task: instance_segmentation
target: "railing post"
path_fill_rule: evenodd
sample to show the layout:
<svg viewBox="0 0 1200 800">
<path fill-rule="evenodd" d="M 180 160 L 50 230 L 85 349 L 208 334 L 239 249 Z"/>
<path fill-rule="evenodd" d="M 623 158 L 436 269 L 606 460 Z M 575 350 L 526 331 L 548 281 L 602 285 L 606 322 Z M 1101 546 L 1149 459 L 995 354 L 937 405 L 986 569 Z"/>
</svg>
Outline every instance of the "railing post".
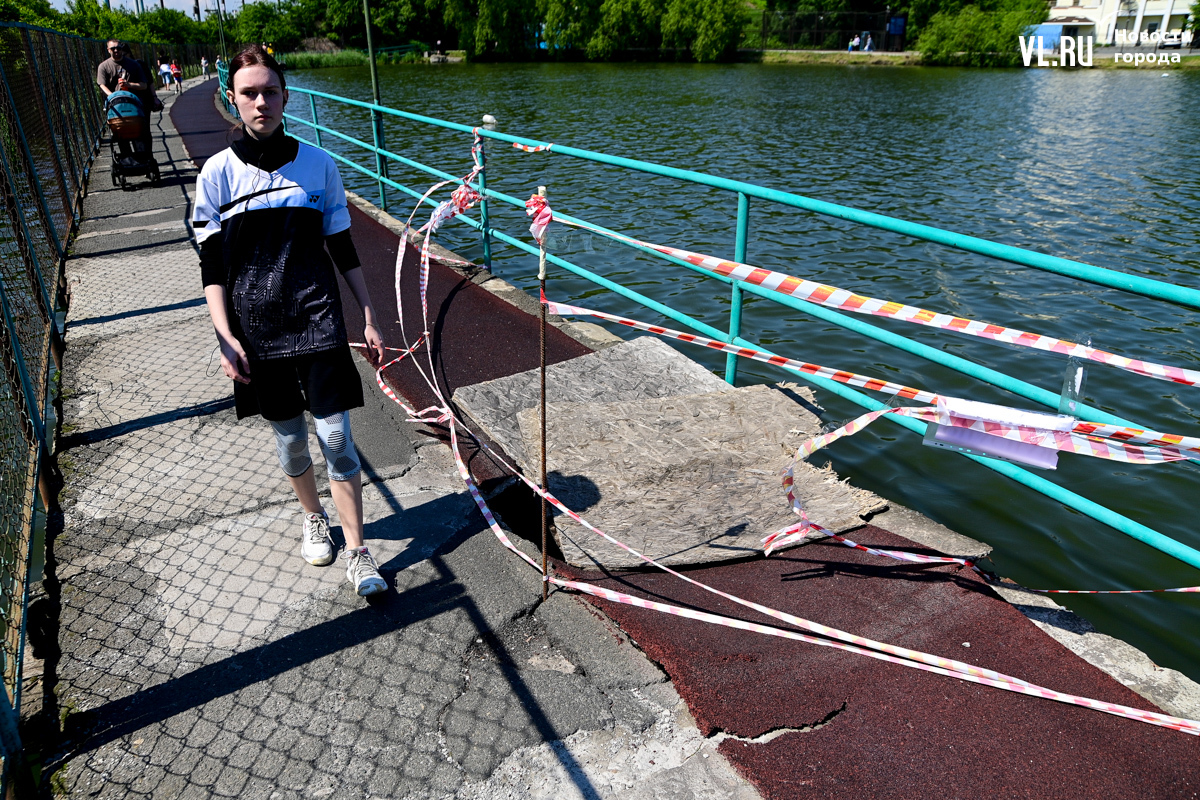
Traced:
<svg viewBox="0 0 1200 800">
<path fill-rule="evenodd" d="M 491 269 L 491 258 L 490 227 L 488 205 L 486 197 L 486 156 L 484 148 L 484 140 L 481 136 L 477 150 L 475 152 L 475 164 L 483 169 L 479 173 L 478 179 L 481 198 L 480 203 L 480 227 L 483 250 L 483 261 L 486 268 Z"/>
<path fill-rule="evenodd" d="M 313 122 L 313 126 L 315 141 L 317 147 L 322 147 L 321 134 L 320 130 L 315 126 L 319 125 L 318 120 L 317 109 L 314 95 L 309 94 L 311 117 Z"/>
<path fill-rule="evenodd" d="M 738 208 L 736 224 L 734 260 L 739 263 L 745 263 L 749 201 L 746 194 L 738 192 Z M 728 331 L 730 344 L 740 335 L 740 328 L 743 298 L 742 289 L 739 283 L 733 282 L 731 289 L 730 323 Z M 732 385 L 736 382 L 738 356 L 728 352 L 725 375 L 726 382 Z"/>
<path fill-rule="evenodd" d="M 372 109 L 372 124 L 375 154 L 377 182 L 380 198 L 380 207 L 383 211 L 387 212 L 387 202 L 386 185 L 381 178 L 387 176 L 386 162 L 379 151 L 385 146 L 382 124 L 382 114 L 376 109 Z"/>
</svg>

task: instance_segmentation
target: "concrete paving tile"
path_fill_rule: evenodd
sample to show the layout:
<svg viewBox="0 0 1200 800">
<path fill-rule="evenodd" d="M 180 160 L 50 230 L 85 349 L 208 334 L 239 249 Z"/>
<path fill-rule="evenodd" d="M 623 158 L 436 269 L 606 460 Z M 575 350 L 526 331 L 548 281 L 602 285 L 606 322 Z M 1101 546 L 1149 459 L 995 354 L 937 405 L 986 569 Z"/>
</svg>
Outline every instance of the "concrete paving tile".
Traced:
<svg viewBox="0 0 1200 800">
<path fill-rule="evenodd" d="M 212 417 L 178 420 L 127 433 L 102 447 L 77 448 L 71 451 L 73 459 L 85 464 L 95 480 L 80 489 L 71 513 L 94 521 L 114 516 L 135 521 L 141 525 L 154 525 L 192 515 L 231 513 L 287 498 L 292 494 L 274 456 L 274 437 L 268 426 L 254 422 L 236 423 L 230 411 Z M 136 468 L 146 463 L 152 464 L 153 474 L 144 478 L 135 475 Z"/>
<path fill-rule="evenodd" d="M 143 325 L 138 329 L 68 349 L 66 367 L 74 375 L 71 392 L 64 402 L 64 419 L 69 421 L 73 429 L 68 439 L 103 435 L 103 429 L 139 421 L 157 415 L 196 413 L 195 407 L 231 397 L 232 383 L 216 368 L 204 362 L 212 343 L 211 323 L 205 315 L 169 324 Z"/>
<path fill-rule="evenodd" d="M 645 336 L 547 367 L 547 402 L 636 401 L 677 395 L 728 391 L 730 386 L 695 362 L 683 356 L 656 337 Z M 537 407 L 541 374 L 535 369 L 460 388 L 453 394 L 453 401 L 489 436 L 524 469 L 536 468 L 536 458 L 527 458 L 517 420 L 519 411 Z"/>
<path fill-rule="evenodd" d="M 199 271 L 199 256 L 190 245 L 184 243 L 95 257 L 72 258 L 68 261 L 67 278 L 71 293 L 71 304 L 67 322 L 67 340 L 71 342 L 135 331 L 147 325 L 181 324 L 197 317 L 207 320 Z M 198 348 L 215 343 L 211 336 L 196 342 Z M 177 212 L 181 217 L 188 212 L 180 207 Z"/>
<path fill-rule="evenodd" d="M 264 636 L 281 612 L 319 592 L 345 589 L 346 579 L 340 566 L 314 567 L 298 558 L 300 513 L 292 503 L 237 517 L 226 517 L 147 539 L 136 547 L 142 569 L 160 580 L 159 601 L 165 605 L 165 634 L 170 652 L 178 653 L 188 646 L 218 646 L 236 650 Z M 470 511 L 467 498 L 425 492 L 400 494 L 401 486 L 390 482 L 364 487 L 365 540 L 384 569 L 394 571 L 422 559 L 450 535 Z M 288 553 L 292 555 L 273 566 L 260 557 L 266 552 Z M 335 507 L 328 505 L 335 536 L 340 536 Z"/>
</svg>

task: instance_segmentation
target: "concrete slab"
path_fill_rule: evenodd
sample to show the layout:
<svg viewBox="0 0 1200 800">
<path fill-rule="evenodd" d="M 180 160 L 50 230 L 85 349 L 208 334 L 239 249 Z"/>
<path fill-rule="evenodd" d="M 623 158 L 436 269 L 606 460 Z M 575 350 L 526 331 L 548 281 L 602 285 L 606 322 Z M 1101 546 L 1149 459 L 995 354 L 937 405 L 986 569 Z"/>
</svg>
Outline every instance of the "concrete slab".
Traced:
<svg viewBox="0 0 1200 800">
<path fill-rule="evenodd" d="M 655 337 L 639 338 L 551 366 L 547 370 L 547 402 L 631 401 L 677 395 L 728 390 L 732 387 Z M 454 403 L 526 471 L 538 465 L 527 460 L 516 416 L 522 409 L 536 408 L 539 402 L 540 372 L 536 369 L 457 389 L 453 396 Z"/>
<path fill-rule="evenodd" d="M 185 244 L 181 246 L 134 250 L 114 255 L 68 259 L 66 270 L 71 301 L 67 324 L 68 336 L 73 342 L 140 329 L 148 325 L 176 324 L 193 317 L 207 317 L 199 274 L 198 256 L 193 248 Z M 197 342 L 197 346 L 216 343 L 210 336 Z M 177 215 L 187 212 L 185 207 L 170 210 Z"/>
<path fill-rule="evenodd" d="M 889 502 L 888 508 L 884 511 L 870 516 L 870 524 L 935 550 L 942 554 L 976 559 L 986 557 L 992 550 L 990 545 L 968 537 L 939 524 L 919 513 L 893 502 Z"/>
<path fill-rule="evenodd" d="M 556 496 L 599 528 L 646 555 L 669 564 L 707 563 L 761 554 L 762 538 L 796 521 L 778 477 L 800 443 L 821 429 L 810 390 L 783 383 L 780 387 L 752 386 L 714 393 L 616 403 L 555 403 L 547 408 L 549 485 Z M 883 499 L 838 480 L 834 473 L 801 463 L 795 473 L 797 494 L 803 499 L 811 519 L 836 532 L 862 525 L 862 516 L 886 507 Z M 626 568 L 644 565 L 634 556 L 558 516 L 556 538 L 568 563 L 580 567 Z M 538 448 L 539 412 L 535 407 L 517 414 L 527 453 Z"/>
<path fill-rule="evenodd" d="M 373 481 L 394 477 L 400 474 L 414 462 L 417 442 L 402 431 L 412 423 L 406 422 L 407 416 L 394 402 L 376 388 L 374 370 L 363 357 L 356 355 L 354 360 L 364 387 L 364 406 L 350 411 L 351 430 L 364 470 L 364 480 Z M 310 438 L 315 447 L 315 431 L 310 431 Z M 455 480 L 454 491 L 462 487 Z M 422 442 L 429 445 L 437 447 L 435 442 Z M 447 455 L 453 473 L 453 466 Z"/>
<path fill-rule="evenodd" d="M 291 491 L 276 461 L 269 457 L 275 445 L 270 427 L 257 418 L 238 423 L 231 409 L 204 417 L 181 419 L 125 432 L 119 437 L 96 445 L 69 450 L 71 462 L 102 479 L 82 482 L 71 510 L 74 515 L 86 520 L 103 520 L 110 517 L 136 520 L 139 526 L 154 526 L 165 521 L 242 512 L 290 499 Z"/>
<path fill-rule="evenodd" d="M 116 428 L 158 415 L 164 420 L 204 412 L 203 406 L 228 400 L 224 407 L 230 407 L 232 382 L 220 372 L 219 354 L 204 362 L 205 345 L 215 346 L 211 322 L 206 313 L 172 321 L 163 321 L 156 314 L 144 320 L 141 325 L 118 334 L 73 342 L 67 352 L 66 367 L 75 376 L 69 395 L 64 398 L 64 410 L 73 425 L 66 442 L 68 446 L 75 440 L 96 441 L 117 435 Z"/>
<path fill-rule="evenodd" d="M 136 546 L 138 563 L 148 576 L 156 577 L 158 602 L 163 606 L 167 652 L 177 655 L 190 647 L 215 647 L 238 652 L 266 634 L 283 610 L 319 594 L 345 590 L 346 580 L 340 560 L 327 567 L 314 567 L 299 559 L 300 508 L 293 502 L 245 515 L 221 518 L 146 539 Z M 475 507 L 465 492 L 456 495 L 419 489 L 419 481 L 398 479 L 364 487 L 364 539 L 383 568 L 395 572 L 425 559 L 464 523 Z M 326 502 L 338 551 L 344 548 L 336 507 Z"/>
<path fill-rule="evenodd" d="M 621 798 L 625 800 L 758 800 L 759 794 L 740 777 L 718 751 L 716 742 L 699 734 L 684 703 L 667 683 L 632 692 L 655 715 L 652 726 L 641 731 L 619 724 L 608 730 L 577 732 L 559 743 L 524 747 L 508 756 L 485 782 L 465 784 L 456 796 L 456 800 L 583 800 L 596 796 Z M 584 794 L 578 780 L 556 755 L 556 746 L 570 752 L 578 762 L 577 772 L 591 777 L 595 794 Z"/>
</svg>

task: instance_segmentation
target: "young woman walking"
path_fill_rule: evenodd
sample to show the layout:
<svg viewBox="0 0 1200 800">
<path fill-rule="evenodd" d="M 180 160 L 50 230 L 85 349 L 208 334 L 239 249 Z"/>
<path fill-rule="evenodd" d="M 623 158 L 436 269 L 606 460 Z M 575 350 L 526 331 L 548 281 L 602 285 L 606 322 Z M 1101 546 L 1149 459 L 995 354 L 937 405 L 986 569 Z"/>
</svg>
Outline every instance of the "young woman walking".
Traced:
<svg viewBox="0 0 1200 800">
<path fill-rule="evenodd" d="M 380 364 L 384 351 L 372 305 L 349 230 L 350 220 L 344 188 L 334 161 L 325 151 L 303 144 L 283 133 L 282 116 L 288 95 L 282 71 L 273 57 L 257 44 L 243 49 L 229 64 L 228 96 L 241 118 L 242 137 L 206 162 L 198 180 L 194 221 L 206 299 L 220 348 L 223 372 L 233 383 L 238 418 L 261 414 L 274 428 L 278 458 L 304 511 L 300 555 L 312 565 L 328 565 L 334 558 L 328 518 L 318 496 L 310 457 L 305 409 L 313 415 L 346 543 L 347 578 L 360 596 L 385 590 L 387 586 L 364 542 L 360 463 L 349 426 L 349 409 L 363 406 L 362 385 L 348 345 L 335 266 L 352 291 L 365 319 L 364 338 L 372 364 Z"/>
</svg>

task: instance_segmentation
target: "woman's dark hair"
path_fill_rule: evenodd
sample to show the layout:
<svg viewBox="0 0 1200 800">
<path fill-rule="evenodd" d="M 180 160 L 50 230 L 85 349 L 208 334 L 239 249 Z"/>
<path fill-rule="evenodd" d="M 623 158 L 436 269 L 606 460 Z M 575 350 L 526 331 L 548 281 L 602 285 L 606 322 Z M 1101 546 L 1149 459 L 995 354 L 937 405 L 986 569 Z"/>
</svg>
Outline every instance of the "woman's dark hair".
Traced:
<svg viewBox="0 0 1200 800">
<path fill-rule="evenodd" d="M 262 66 L 274 72 L 279 80 L 281 89 L 286 89 L 286 83 L 282 67 L 271 54 L 259 44 L 250 44 L 244 48 L 229 61 L 228 74 L 228 88 L 232 91 L 234 83 L 234 76 L 240 68 L 252 66 Z"/>
</svg>

